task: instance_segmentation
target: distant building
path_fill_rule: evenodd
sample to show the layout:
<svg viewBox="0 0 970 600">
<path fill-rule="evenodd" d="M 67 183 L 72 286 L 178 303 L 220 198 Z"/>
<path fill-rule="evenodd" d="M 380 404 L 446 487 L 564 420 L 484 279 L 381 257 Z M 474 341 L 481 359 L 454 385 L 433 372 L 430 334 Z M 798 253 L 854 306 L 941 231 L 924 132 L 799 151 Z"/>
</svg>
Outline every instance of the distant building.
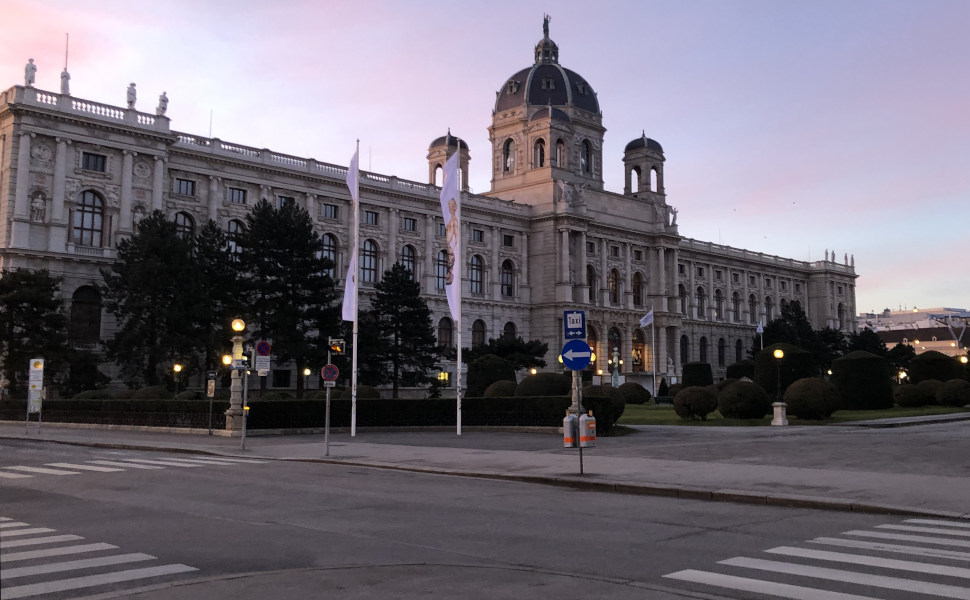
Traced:
<svg viewBox="0 0 970 600">
<path fill-rule="evenodd" d="M 364 308 L 383 271 L 397 261 L 412 269 L 432 310 L 439 343 L 453 345 L 455 334 L 443 288 L 448 258 L 436 184 L 447 156 L 459 151 L 463 183 L 463 345 L 475 346 L 502 335 L 539 339 L 549 344 L 548 369 L 559 369 L 563 310 L 586 310 L 589 341 L 598 357 L 591 369 L 606 369 L 607 358 L 617 347 L 626 379 L 650 384 L 655 363 L 658 377 L 676 378 L 687 361 L 709 362 L 720 378 L 728 365 L 745 357 L 758 323 L 776 318 L 786 303 L 799 300 L 814 328 L 829 326 L 848 333 L 855 330 L 855 267 L 849 256 L 805 262 L 682 237 L 678 232 L 677 210 L 667 203 L 662 144 L 641 134 L 625 147 L 623 193 L 604 191 L 602 150 L 605 131 L 598 96 L 587 79 L 559 64 L 559 48 L 546 33 L 535 47 L 534 62 L 505 80 L 497 91 L 483 167 L 491 170 L 491 190 L 483 194 L 466 193 L 471 151 L 465 141 L 449 134 L 433 140 L 428 151 L 428 183 L 408 181 L 389 175 L 361 172 L 361 303 Z M 308 210 L 336 267 L 332 274 L 341 287 L 346 270 L 352 217 L 343 166 L 171 130 L 169 117 L 17 85 L 0 94 L 0 268 L 46 268 L 64 279 L 63 292 L 70 306 L 71 340 L 90 349 L 113 334 L 115 323 L 102 311 L 99 270 L 112 264 L 119 241 L 132 234 L 139 219 L 155 209 L 164 211 L 185 232 L 196 231 L 210 218 L 233 238 L 255 201 L 294 202 Z M 271 385 L 289 386 L 296 376 L 285 365 L 274 370 Z M 653 309 L 655 331 L 639 326 L 640 318 Z M 454 373 L 455 363 L 441 358 L 442 380 Z"/>
<path fill-rule="evenodd" d="M 877 333 L 890 350 L 898 344 L 905 344 L 913 346 L 917 354 L 932 350 L 951 356 L 959 356 L 966 355 L 970 337 L 966 332 L 970 317 L 970 312 L 961 308 L 941 308 L 901 310 L 892 311 L 887 308 L 880 313 L 860 313 L 857 322 L 857 330 L 868 328 Z"/>
</svg>

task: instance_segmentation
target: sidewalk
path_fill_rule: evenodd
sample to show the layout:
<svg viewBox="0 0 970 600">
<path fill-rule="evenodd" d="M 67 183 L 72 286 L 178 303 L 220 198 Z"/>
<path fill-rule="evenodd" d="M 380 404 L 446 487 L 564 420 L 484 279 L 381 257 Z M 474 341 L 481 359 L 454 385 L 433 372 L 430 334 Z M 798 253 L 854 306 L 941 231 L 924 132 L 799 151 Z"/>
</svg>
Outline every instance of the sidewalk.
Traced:
<svg viewBox="0 0 970 600">
<path fill-rule="evenodd" d="M 0 422 L 0 439 L 22 439 L 102 447 L 172 451 L 343 464 L 520 481 L 602 491 L 774 505 L 970 519 L 970 455 L 967 451 L 970 422 L 935 419 L 906 428 L 877 428 L 853 426 L 800 427 L 717 427 L 637 426 L 631 435 L 599 439 L 596 448 L 584 450 L 582 476 L 578 449 L 564 449 L 559 434 L 466 430 L 458 437 L 455 431 L 371 431 L 361 428 L 353 438 L 346 432 L 331 432 L 328 457 L 322 434 L 247 437 L 247 450 L 241 450 L 241 439 L 202 434 L 114 429 L 56 424 L 32 425 L 27 433 L 23 424 Z"/>
</svg>

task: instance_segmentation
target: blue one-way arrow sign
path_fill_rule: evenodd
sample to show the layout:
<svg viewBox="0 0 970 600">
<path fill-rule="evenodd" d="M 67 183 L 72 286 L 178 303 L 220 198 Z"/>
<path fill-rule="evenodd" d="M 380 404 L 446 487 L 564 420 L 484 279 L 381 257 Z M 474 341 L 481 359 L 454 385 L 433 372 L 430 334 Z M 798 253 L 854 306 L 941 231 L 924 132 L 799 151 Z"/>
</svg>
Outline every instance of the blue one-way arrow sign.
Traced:
<svg viewBox="0 0 970 600">
<path fill-rule="evenodd" d="M 563 365 L 567 368 L 574 371 L 582 370 L 590 363 L 592 351 L 590 347 L 585 341 L 576 339 L 569 341 L 563 346 L 562 351 Z"/>
<path fill-rule="evenodd" d="M 563 323 L 564 329 L 564 339 L 568 340 L 575 339 L 586 339 L 586 328 L 585 311 L 579 310 L 571 310 L 569 311 L 564 311 Z"/>
</svg>

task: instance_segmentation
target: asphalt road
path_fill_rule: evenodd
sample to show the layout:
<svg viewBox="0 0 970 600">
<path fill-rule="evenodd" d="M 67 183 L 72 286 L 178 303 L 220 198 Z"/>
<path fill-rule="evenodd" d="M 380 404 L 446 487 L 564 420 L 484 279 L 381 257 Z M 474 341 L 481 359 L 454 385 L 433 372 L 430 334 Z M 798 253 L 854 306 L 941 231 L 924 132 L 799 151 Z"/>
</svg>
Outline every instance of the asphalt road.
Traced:
<svg viewBox="0 0 970 600">
<path fill-rule="evenodd" d="M 222 460 L 187 454 L 100 449 L 8 440 L 0 443 L 0 519 L 0 596 L 54 599 L 79 598 L 197 599 L 298 598 L 769 598 L 762 591 L 807 590 L 805 598 L 883 598 L 891 600 L 923 597 L 895 579 L 911 581 L 939 597 L 970 598 L 966 573 L 938 572 L 914 574 L 893 562 L 848 566 L 858 553 L 907 564 L 928 563 L 950 569 L 970 564 L 970 548 L 949 542 L 970 541 L 970 528 L 907 524 L 904 518 L 579 491 L 520 483 L 300 462 Z M 821 538 L 928 548 L 922 556 L 883 550 L 862 550 L 815 541 Z M 49 572 L 53 566 L 80 560 L 108 562 L 123 555 L 133 563 L 76 565 L 75 569 Z M 894 541 L 871 535 L 934 535 L 943 542 Z M 948 534 L 907 533 L 892 527 L 951 528 Z M 95 544 L 117 546 L 69 554 L 71 548 Z M 820 559 L 820 550 L 845 554 Z M 84 538 L 43 542 L 59 535 Z"/>
</svg>

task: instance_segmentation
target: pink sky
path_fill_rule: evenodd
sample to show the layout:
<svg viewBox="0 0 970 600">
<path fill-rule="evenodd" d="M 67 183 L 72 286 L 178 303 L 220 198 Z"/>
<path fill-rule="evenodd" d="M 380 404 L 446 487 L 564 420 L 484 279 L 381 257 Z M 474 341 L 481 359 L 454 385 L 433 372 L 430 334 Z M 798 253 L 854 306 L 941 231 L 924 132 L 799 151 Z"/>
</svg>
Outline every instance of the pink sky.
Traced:
<svg viewBox="0 0 970 600">
<path fill-rule="evenodd" d="M 964 0 L 779 2 L 773 0 L 615 1 L 596 4 L 567 0 L 545 5 L 531 0 L 446 3 L 417 1 L 229 1 L 173 0 L 163 3 L 6 0 L 0 8 L 0 89 L 23 83 L 23 66 L 31 56 L 38 65 L 37 87 L 57 91 L 63 66 L 65 33 L 69 32 L 72 95 L 122 106 L 129 81 L 138 84 L 138 109 L 152 113 L 160 92 L 167 91 L 173 130 L 208 136 L 225 140 L 346 165 L 359 138 L 364 169 L 424 182 L 428 144 L 449 129 L 469 143 L 472 157 L 470 183 L 477 193 L 489 190 L 488 133 L 495 94 L 509 76 L 532 63 L 544 11 L 552 12 L 551 36 L 560 47 L 560 63 L 584 76 L 597 93 L 607 128 L 604 159 L 606 189 L 622 192 L 622 148 L 643 131 L 665 147 L 667 201 L 679 209 L 680 232 L 685 236 L 802 260 L 820 260 L 827 248 L 856 257 L 858 310 L 970 306 L 970 288 L 965 277 L 970 199 L 970 3 Z"/>
</svg>

